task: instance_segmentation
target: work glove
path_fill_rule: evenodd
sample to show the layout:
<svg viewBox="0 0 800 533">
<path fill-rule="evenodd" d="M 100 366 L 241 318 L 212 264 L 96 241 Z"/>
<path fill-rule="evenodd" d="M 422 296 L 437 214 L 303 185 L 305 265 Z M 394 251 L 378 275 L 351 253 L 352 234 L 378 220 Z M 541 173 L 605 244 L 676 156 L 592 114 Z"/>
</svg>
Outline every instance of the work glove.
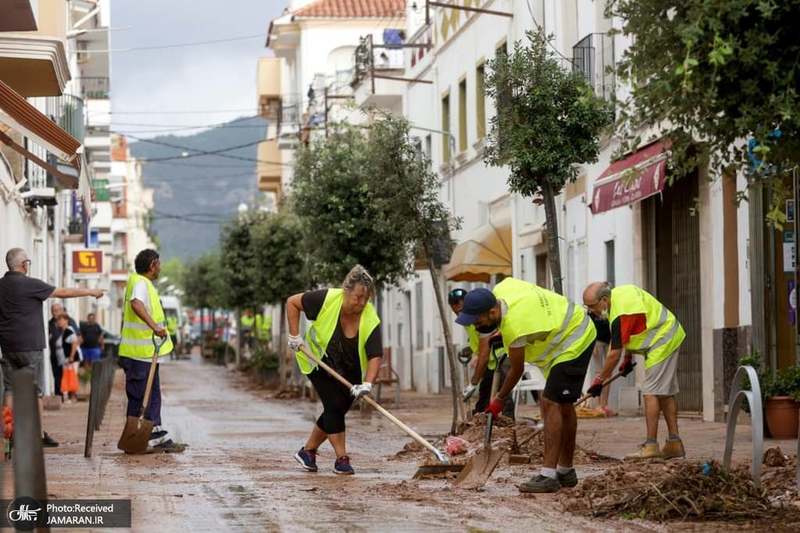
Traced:
<svg viewBox="0 0 800 533">
<path fill-rule="evenodd" d="M 356 399 L 358 399 L 370 393 L 372 389 L 372 383 L 368 382 L 364 382 L 364 383 L 353 385 L 350 391 L 351 395 Z"/>
<path fill-rule="evenodd" d="M 588 389 L 586 393 L 593 397 L 597 397 L 601 394 L 603 387 L 603 381 L 600 376 L 594 377 L 594 379 L 590 387 Z"/>
<path fill-rule="evenodd" d="M 288 346 L 291 351 L 296 352 L 300 351 L 304 345 L 304 341 L 302 337 L 298 335 L 297 336 L 293 335 L 288 335 Z"/>
<path fill-rule="evenodd" d="M 464 388 L 462 394 L 463 401 L 467 401 L 474 393 L 477 390 L 478 386 L 473 384 L 470 384 Z"/>
<path fill-rule="evenodd" d="M 486 409 L 485 408 L 485 413 L 492 413 L 495 418 L 499 417 L 503 409 L 503 402 L 495 396 L 490 402 Z"/>
<path fill-rule="evenodd" d="M 622 364 L 619 367 L 619 372 L 623 377 L 629 375 L 633 370 L 635 365 L 633 361 L 632 356 L 626 355 L 623 360 Z"/>
</svg>

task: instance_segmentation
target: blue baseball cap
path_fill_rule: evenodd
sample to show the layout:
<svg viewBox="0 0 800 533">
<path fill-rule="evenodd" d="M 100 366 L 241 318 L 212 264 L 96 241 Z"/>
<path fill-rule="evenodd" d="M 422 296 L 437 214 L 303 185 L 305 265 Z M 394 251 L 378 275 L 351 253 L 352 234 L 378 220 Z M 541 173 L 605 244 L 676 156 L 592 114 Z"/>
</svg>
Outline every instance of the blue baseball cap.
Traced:
<svg viewBox="0 0 800 533">
<path fill-rule="evenodd" d="M 493 293 L 489 289 L 483 288 L 478 288 L 469 292 L 465 297 L 463 309 L 456 319 L 456 323 L 463 326 L 473 325 L 479 319 L 480 315 L 490 310 L 497 304 L 497 300 Z"/>
</svg>

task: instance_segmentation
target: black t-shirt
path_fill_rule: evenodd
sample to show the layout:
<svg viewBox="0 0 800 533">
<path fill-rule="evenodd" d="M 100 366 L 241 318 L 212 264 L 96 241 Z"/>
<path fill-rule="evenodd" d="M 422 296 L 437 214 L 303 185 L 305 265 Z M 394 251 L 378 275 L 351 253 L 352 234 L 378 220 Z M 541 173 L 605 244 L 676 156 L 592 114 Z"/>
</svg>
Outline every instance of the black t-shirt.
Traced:
<svg viewBox="0 0 800 533">
<path fill-rule="evenodd" d="M 608 319 L 598 318 L 595 317 L 590 314 L 589 316 L 593 322 L 596 329 L 597 334 L 596 341 L 601 343 L 608 344 L 611 342 L 612 338 L 611 330 L 610 328 Z"/>
<path fill-rule="evenodd" d="M 9 271 L 0 280 L 0 350 L 6 353 L 44 350 L 46 346 L 42 305 L 53 293 L 56 288 L 38 279 L 29 277 L 22 273 Z"/>
<path fill-rule="evenodd" d="M 87 323 L 82 323 L 80 329 L 80 334 L 83 340 L 82 345 L 83 348 L 98 348 L 101 335 L 102 337 L 103 330 L 101 326 L 97 323 L 90 325 Z"/>
<path fill-rule="evenodd" d="M 362 382 L 358 346 L 358 334 L 353 338 L 346 338 L 339 321 L 327 347 L 327 363 L 335 370 L 341 374 L 352 383 L 358 383 Z M 316 320 L 322 308 L 327 293 L 327 289 L 305 292 L 302 297 L 302 304 L 305 315 L 310 320 Z M 383 351 L 380 325 L 372 331 L 366 342 L 365 349 L 368 359 L 382 357 Z"/>
</svg>

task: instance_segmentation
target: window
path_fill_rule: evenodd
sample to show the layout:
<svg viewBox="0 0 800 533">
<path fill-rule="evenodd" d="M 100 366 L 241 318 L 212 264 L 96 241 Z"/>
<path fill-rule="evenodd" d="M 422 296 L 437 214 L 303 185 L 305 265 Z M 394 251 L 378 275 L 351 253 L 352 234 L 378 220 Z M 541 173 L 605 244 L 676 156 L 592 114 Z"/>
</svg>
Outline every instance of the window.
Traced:
<svg viewBox="0 0 800 533">
<path fill-rule="evenodd" d="M 427 158 L 428 163 L 429 167 L 431 162 L 432 156 L 432 135 L 428 133 L 425 137 L 425 154 Z"/>
<path fill-rule="evenodd" d="M 546 253 L 542 254 L 537 254 L 535 259 L 536 265 L 536 284 L 540 287 L 549 289 L 548 278 L 548 265 L 547 254 Z"/>
<path fill-rule="evenodd" d="M 443 144 L 443 163 L 449 163 L 451 157 L 450 138 L 450 101 L 449 94 L 442 97 L 442 131 L 447 133 L 442 134 Z"/>
<path fill-rule="evenodd" d="M 417 282 L 415 286 L 415 299 L 416 307 L 415 311 L 416 317 L 416 322 L 415 326 L 416 332 L 416 349 L 420 350 L 424 349 L 424 337 L 423 290 L 423 282 Z"/>
<path fill-rule="evenodd" d="M 482 62 L 476 69 L 476 111 L 477 139 L 483 139 L 486 135 L 485 95 L 485 66 Z"/>
<path fill-rule="evenodd" d="M 496 48 L 495 53 L 496 57 L 500 57 L 501 55 L 506 56 L 508 55 L 507 44 L 507 40 L 503 40 Z"/>
<path fill-rule="evenodd" d="M 615 285 L 615 240 L 610 240 L 605 242 L 606 260 L 606 281 L 613 286 Z"/>
<path fill-rule="evenodd" d="M 465 152 L 467 148 L 467 84 L 466 79 L 459 81 L 459 111 L 458 109 L 459 117 L 459 152 Z"/>
</svg>

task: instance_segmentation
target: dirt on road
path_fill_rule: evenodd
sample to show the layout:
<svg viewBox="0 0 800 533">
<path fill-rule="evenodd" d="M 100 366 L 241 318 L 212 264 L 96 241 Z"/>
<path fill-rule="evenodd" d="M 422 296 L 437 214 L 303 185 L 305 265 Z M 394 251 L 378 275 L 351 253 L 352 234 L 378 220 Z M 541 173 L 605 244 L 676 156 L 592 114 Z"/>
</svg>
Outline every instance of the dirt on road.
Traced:
<svg viewBox="0 0 800 533">
<path fill-rule="evenodd" d="M 123 425 L 125 400 L 120 370 L 103 426 L 95 435 L 94 454 L 90 460 L 83 457 L 86 403 L 68 405 L 58 411 L 45 411 L 43 427 L 61 442 L 61 447 L 45 451 L 50 498 L 132 498 L 133 531 L 558 531 L 663 531 L 698 527 L 690 523 L 663 525 L 645 521 L 589 518 L 563 511 L 557 496 L 524 497 L 515 486 L 535 473 L 539 463 L 511 466 L 504 461 L 481 492 L 453 489 L 447 479 L 411 480 L 420 456 L 394 457 L 408 442 L 408 438 L 376 413 L 352 412 L 348 417 L 348 447 L 356 475 L 342 478 L 332 473 L 333 449 L 323 446 L 318 457 L 319 473 L 302 472 L 292 456 L 304 442 L 319 411 L 318 405 L 299 400 L 277 400 L 247 389 L 240 374 L 202 362 L 196 356 L 191 360 L 165 362 L 160 370 L 163 392 L 163 423 L 177 439 L 190 445 L 183 454 L 126 456 L 115 448 Z M 414 396 L 392 412 L 422 433 L 431 436 L 444 434 L 449 426 L 448 410 L 441 400 Z M 603 472 L 609 464 L 588 462 L 577 467 L 581 478 Z M 10 496 L 10 468 L 4 467 L 4 497 Z"/>
</svg>

